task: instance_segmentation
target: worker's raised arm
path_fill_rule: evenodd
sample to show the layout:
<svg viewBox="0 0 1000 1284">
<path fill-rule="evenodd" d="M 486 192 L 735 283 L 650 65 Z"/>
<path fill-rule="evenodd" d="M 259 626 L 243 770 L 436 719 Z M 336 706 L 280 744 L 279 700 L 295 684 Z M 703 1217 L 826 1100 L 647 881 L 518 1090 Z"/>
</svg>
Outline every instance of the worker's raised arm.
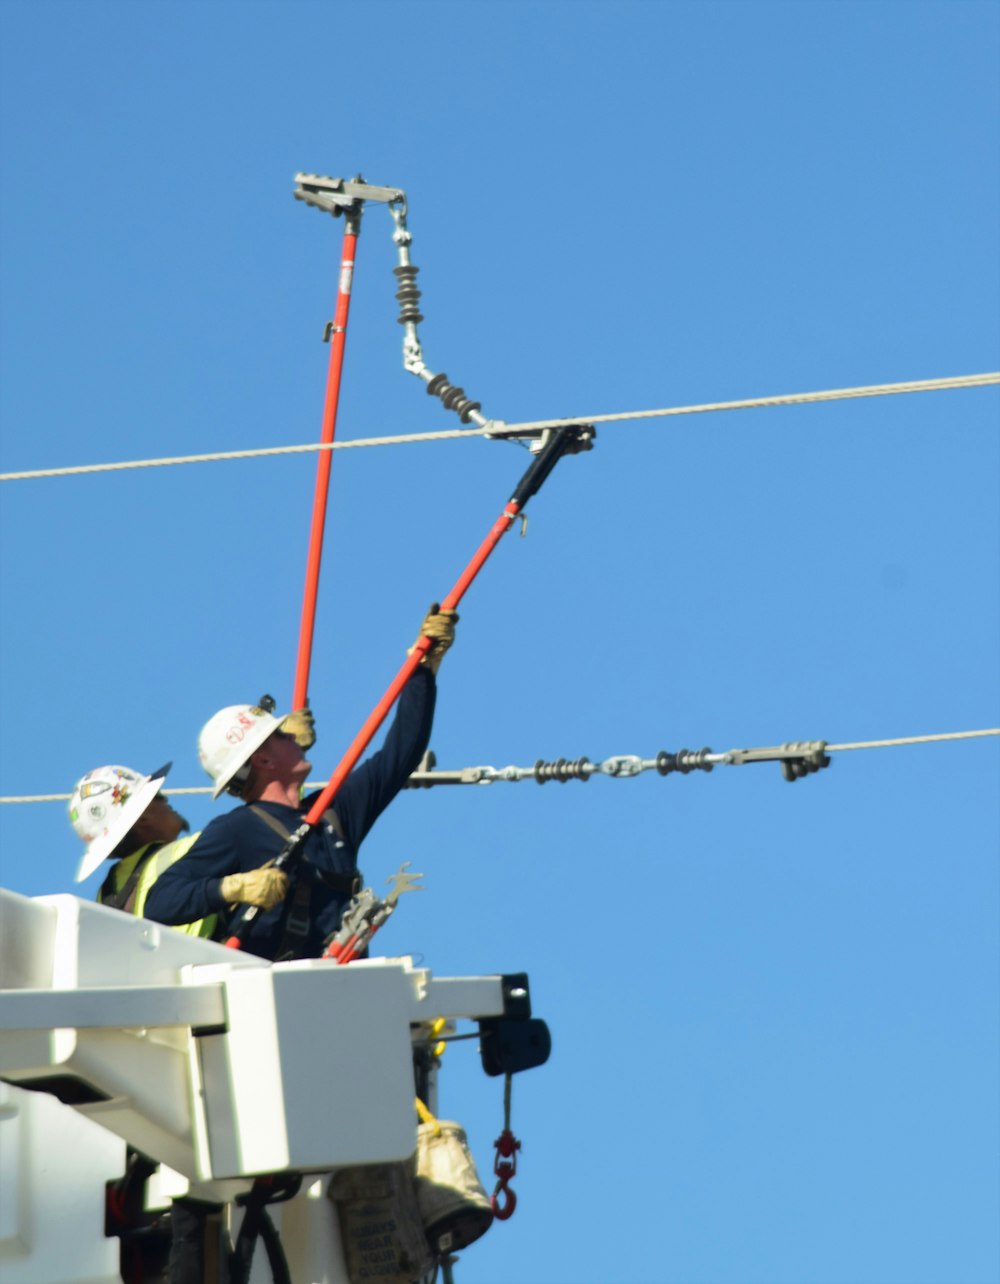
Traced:
<svg viewBox="0 0 1000 1284">
<path fill-rule="evenodd" d="M 436 680 L 432 669 L 421 665 L 404 687 L 383 746 L 350 773 L 338 793 L 333 805 L 350 846 L 356 850 L 380 814 L 402 788 L 411 774 L 415 771 L 429 744 L 436 701 Z"/>
</svg>

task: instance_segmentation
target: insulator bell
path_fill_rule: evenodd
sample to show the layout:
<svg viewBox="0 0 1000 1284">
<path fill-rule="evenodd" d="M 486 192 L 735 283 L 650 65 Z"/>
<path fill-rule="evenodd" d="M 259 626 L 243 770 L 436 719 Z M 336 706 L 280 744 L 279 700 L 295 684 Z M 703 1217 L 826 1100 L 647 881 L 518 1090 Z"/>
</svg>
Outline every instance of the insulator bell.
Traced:
<svg viewBox="0 0 1000 1284">
<path fill-rule="evenodd" d="M 538 760 L 535 764 L 533 770 L 534 778 L 539 784 L 543 784 L 550 780 L 565 783 L 572 779 L 589 780 L 591 774 L 586 770 L 590 765 L 590 761 L 585 755 L 576 760 L 568 760 L 561 758 L 555 761 Z"/>
<path fill-rule="evenodd" d="M 421 292 L 415 281 L 419 268 L 413 264 L 398 265 L 393 270 L 399 282 L 399 288 L 395 296 L 401 307 L 400 314 L 397 319 L 399 324 L 418 323 L 425 320 L 419 310 L 418 304 Z"/>
<path fill-rule="evenodd" d="M 473 412 L 481 409 L 481 403 L 472 401 L 461 387 L 451 385 L 448 381 L 446 374 L 441 373 L 434 376 L 427 384 L 427 391 L 428 395 L 439 397 L 447 410 L 454 410 L 464 424 L 469 422 Z"/>
</svg>

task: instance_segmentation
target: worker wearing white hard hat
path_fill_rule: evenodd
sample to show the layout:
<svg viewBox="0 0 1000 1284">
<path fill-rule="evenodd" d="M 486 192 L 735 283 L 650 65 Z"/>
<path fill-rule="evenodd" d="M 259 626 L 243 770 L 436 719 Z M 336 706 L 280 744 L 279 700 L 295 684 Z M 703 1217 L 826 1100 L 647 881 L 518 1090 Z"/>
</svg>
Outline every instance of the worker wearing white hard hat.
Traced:
<svg viewBox="0 0 1000 1284">
<path fill-rule="evenodd" d="M 301 796 L 311 768 L 296 724 L 258 705 L 230 705 L 217 712 L 201 729 L 198 754 L 218 796 L 226 790 L 244 804 L 211 822 L 187 854 L 158 879 L 145 905 L 148 916 L 170 925 L 214 913 L 219 915 L 223 934 L 236 907 L 252 904 L 265 912 L 257 916 L 245 948 L 266 958 L 315 957 L 338 925 L 344 908 L 360 885 L 356 853 L 367 832 L 415 770 L 428 745 L 436 697 L 436 675 L 442 657 L 453 639 L 457 614 L 432 610 L 421 626 L 421 633 L 436 643 L 404 688 L 383 747 L 349 774 L 331 807 L 301 842 L 293 878 L 271 866 L 318 796 Z"/>
<path fill-rule="evenodd" d="M 110 856 L 157 797 L 170 768 L 169 764 L 146 776 L 121 766 L 104 766 L 88 772 L 76 785 L 69 804 L 70 819 L 74 829 L 85 845 L 76 876 L 76 882 L 82 882 Z M 171 840 L 185 827 L 182 820 L 176 832 L 170 835 Z"/>
<path fill-rule="evenodd" d="M 76 784 L 69 806 L 70 820 L 77 835 L 86 844 L 76 875 L 77 883 L 86 880 L 106 859 L 114 861 L 97 894 L 98 902 L 142 917 L 148 893 L 163 870 L 182 857 L 200 835 L 179 836 L 188 828 L 187 821 L 172 807 L 162 791 L 171 764 L 145 775 L 123 766 L 103 766 L 90 771 Z M 209 1217 L 220 1207 L 197 1199 L 173 1199 L 170 1218 L 171 1244 L 167 1275 L 161 1276 L 156 1241 L 143 1241 L 138 1250 L 146 1274 L 169 1280 L 171 1284 L 188 1284 L 194 1277 L 184 1258 L 190 1242 L 202 1243 Z M 214 915 L 176 927 L 189 935 L 212 937 L 217 922 Z M 142 1167 L 151 1174 L 157 1163 L 129 1147 L 129 1172 Z M 134 1265 L 126 1260 L 125 1237 L 121 1238 L 123 1274 Z"/>
<path fill-rule="evenodd" d="M 183 855 L 199 836 L 181 837 L 188 823 L 169 803 L 161 790 L 170 769 L 170 763 L 147 775 L 122 766 L 110 765 L 93 769 L 76 783 L 68 809 L 73 829 L 86 845 L 76 873 L 76 882 L 86 881 L 107 859 L 114 861 L 97 894 L 99 902 L 142 916 L 148 892 L 163 870 Z M 215 926 L 214 918 L 181 925 L 188 934 L 210 936 Z"/>
<path fill-rule="evenodd" d="M 286 717 L 277 717 L 262 707 L 249 705 L 233 705 L 222 709 L 205 724 L 199 736 L 198 748 L 201 765 L 213 781 L 213 797 L 217 798 L 225 789 L 238 795 L 250 775 L 250 758 L 275 733 L 291 734 L 285 726 Z"/>
</svg>

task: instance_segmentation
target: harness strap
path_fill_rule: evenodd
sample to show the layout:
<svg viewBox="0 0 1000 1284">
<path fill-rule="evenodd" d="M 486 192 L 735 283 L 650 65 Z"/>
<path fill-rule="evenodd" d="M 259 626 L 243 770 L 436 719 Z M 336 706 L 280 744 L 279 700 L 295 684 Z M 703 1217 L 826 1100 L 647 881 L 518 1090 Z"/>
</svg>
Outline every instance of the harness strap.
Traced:
<svg viewBox="0 0 1000 1284">
<path fill-rule="evenodd" d="M 275 958 L 277 962 L 302 957 L 304 942 L 310 927 L 311 878 L 296 877 L 294 883 L 285 919 L 283 936 Z M 363 883 L 361 872 L 345 873 L 321 870 L 312 865 L 307 866 L 313 879 L 318 879 L 334 892 L 346 896 L 356 895 Z M 286 840 L 291 837 L 291 832 L 279 819 L 255 804 L 250 804 L 248 809 L 272 830 Z M 342 841 L 346 841 L 340 819 L 332 809 L 327 809 L 322 818 L 334 831 Z"/>
<path fill-rule="evenodd" d="M 274 831 L 286 839 L 291 836 L 291 831 L 277 818 L 263 808 L 255 804 L 250 804 L 249 809 Z M 346 840 L 342 825 L 335 811 L 331 808 L 323 813 L 322 819 L 332 828 L 339 838 Z"/>
<path fill-rule="evenodd" d="M 101 903 L 126 912 L 134 912 L 134 904 L 139 881 L 153 856 L 165 844 L 159 843 L 149 844 L 145 853 L 136 863 L 125 883 L 119 888 L 115 888 L 115 875 L 119 865 L 113 866 L 100 890 L 99 899 Z"/>
<path fill-rule="evenodd" d="M 321 881 L 329 888 L 340 895 L 355 896 L 363 884 L 363 877 L 359 871 L 348 873 L 336 871 L 325 871 L 310 865 L 313 876 Z M 291 831 L 279 820 L 261 807 L 251 803 L 248 809 L 286 841 L 291 835 Z M 340 839 L 347 842 L 340 820 L 335 811 L 331 808 L 324 812 L 322 818 L 334 831 Z"/>
<path fill-rule="evenodd" d="M 300 878 L 295 881 L 292 894 L 287 906 L 284 924 L 283 936 L 275 955 L 275 963 L 303 957 L 304 946 L 311 922 L 310 906 L 311 902 L 311 887 L 306 879 Z"/>
<path fill-rule="evenodd" d="M 287 840 L 291 835 L 291 831 L 279 820 L 261 807 L 255 804 L 249 804 L 249 810 L 278 835 Z"/>
</svg>

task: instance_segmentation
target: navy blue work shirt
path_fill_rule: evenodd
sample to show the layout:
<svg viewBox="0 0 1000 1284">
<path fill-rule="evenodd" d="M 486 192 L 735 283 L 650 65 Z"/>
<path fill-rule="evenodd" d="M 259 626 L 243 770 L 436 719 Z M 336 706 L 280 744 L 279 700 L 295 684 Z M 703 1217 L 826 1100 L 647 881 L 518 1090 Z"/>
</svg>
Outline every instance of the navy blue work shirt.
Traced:
<svg viewBox="0 0 1000 1284">
<path fill-rule="evenodd" d="M 357 867 L 357 851 L 372 825 L 415 770 L 428 746 L 436 696 L 435 677 L 425 666 L 415 671 L 401 694 L 394 719 L 382 748 L 350 773 L 332 804 L 344 835 L 342 839 L 325 818 L 314 826 L 299 849 L 298 877 L 310 883 L 310 927 L 298 954 L 302 957 L 318 957 L 327 937 L 337 929 L 350 895 L 346 890 L 335 890 L 322 881 L 322 872 L 351 875 Z M 188 853 L 162 873 L 151 888 L 144 906 L 144 916 L 169 925 L 184 924 L 214 913 L 220 915 L 219 939 L 229 935 L 230 909 L 221 896 L 220 883 L 226 875 L 258 869 L 280 853 L 285 840 L 245 804 L 209 823 Z M 258 956 L 274 959 L 283 940 L 290 897 L 284 904 L 257 915 L 243 947 Z M 297 809 L 280 803 L 258 802 L 253 805 L 266 811 L 293 833 L 319 793 L 306 797 Z"/>
</svg>

